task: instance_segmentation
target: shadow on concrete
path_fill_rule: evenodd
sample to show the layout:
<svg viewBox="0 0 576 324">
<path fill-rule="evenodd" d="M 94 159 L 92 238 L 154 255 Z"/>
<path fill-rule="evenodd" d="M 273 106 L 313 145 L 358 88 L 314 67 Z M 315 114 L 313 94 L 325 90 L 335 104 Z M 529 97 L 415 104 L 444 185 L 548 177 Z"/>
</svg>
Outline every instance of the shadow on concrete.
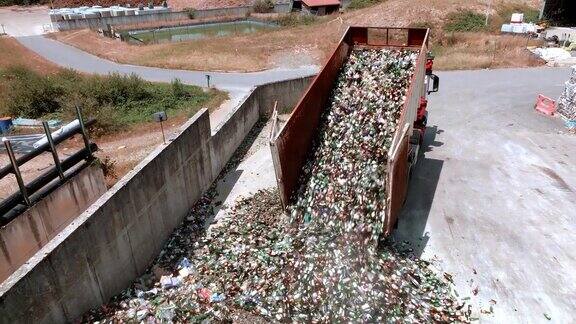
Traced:
<svg viewBox="0 0 576 324">
<path fill-rule="evenodd" d="M 434 198 L 444 161 L 435 159 L 426 158 L 425 152 L 430 152 L 436 147 L 442 146 L 444 143 L 436 141 L 436 135 L 444 132 L 436 126 L 432 126 L 427 129 L 424 140 L 423 147 L 420 151 L 418 163 L 409 182 L 408 195 L 404 206 L 400 214 L 398 222 L 398 227 L 391 236 L 394 242 L 407 242 L 412 251 L 410 251 L 413 255 L 420 257 L 429 239 L 429 233 L 425 232 L 426 226 Z"/>
<path fill-rule="evenodd" d="M 244 171 L 237 168 L 246 157 L 250 149 L 266 124 L 267 119 L 261 118 L 252 128 L 219 175 L 213 184 L 215 185 L 216 195 L 212 200 L 213 212 L 209 222 L 206 223 L 206 226 L 215 221 L 215 217 L 222 208 L 224 208 L 223 203 L 227 198 Z"/>
<path fill-rule="evenodd" d="M 232 190 L 241 176 L 243 172 L 243 170 L 236 169 L 231 171 L 224 175 L 224 176 L 217 184 L 216 191 L 217 189 L 217 195 L 214 200 L 213 205 L 214 203 L 214 215 L 218 214 L 221 209 L 224 208 L 223 204 L 226 200 Z"/>
<path fill-rule="evenodd" d="M 437 128 L 439 127 L 435 125 L 427 127 L 426 133 L 425 133 L 423 146 L 421 150 L 419 155 L 419 159 L 423 158 L 423 152 L 429 152 L 433 151 L 433 148 L 442 146 L 445 143 L 436 140 L 436 136 L 437 134 L 441 134 L 445 131 Z"/>
</svg>

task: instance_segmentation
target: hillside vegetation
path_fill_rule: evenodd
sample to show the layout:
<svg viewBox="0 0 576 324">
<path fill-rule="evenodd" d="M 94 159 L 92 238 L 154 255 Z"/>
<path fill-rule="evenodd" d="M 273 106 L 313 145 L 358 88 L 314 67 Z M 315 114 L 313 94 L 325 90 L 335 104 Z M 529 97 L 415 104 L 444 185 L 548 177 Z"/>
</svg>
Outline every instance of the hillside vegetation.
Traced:
<svg viewBox="0 0 576 324">
<path fill-rule="evenodd" d="M 182 84 L 179 80 L 174 80 L 171 84 L 147 82 L 134 75 L 128 76 L 113 74 L 107 76 L 85 75 L 72 70 L 60 68 L 29 51 L 12 38 L 2 37 L 0 41 L 0 52 L 5 56 L 0 62 L 0 116 L 5 115 L 15 117 L 73 119 L 76 104 L 83 108 L 86 116 L 98 119 L 97 135 L 125 130 L 132 125 L 150 121 L 153 113 L 159 111 L 165 111 L 172 116 L 192 115 L 202 107 L 211 108 L 218 106 L 228 97 L 223 93 L 214 89 L 206 93 L 202 88 Z"/>
<path fill-rule="evenodd" d="M 315 19 L 298 19 L 293 15 L 278 20 L 283 28 L 251 34 L 222 37 L 175 43 L 140 46 L 102 38 L 89 31 L 78 31 L 55 34 L 55 38 L 101 57 L 124 63 L 169 68 L 197 70 L 254 71 L 277 67 L 288 67 L 306 64 L 322 64 L 349 25 L 392 26 L 403 27 L 416 26 L 433 28 L 432 43 L 439 58 L 437 68 L 446 69 L 531 66 L 542 64 L 525 49 L 526 43 L 510 36 L 500 37 L 496 32 L 502 22 L 509 21 L 512 12 L 523 11 L 530 20 L 538 6 L 538 1 L 526 0 L 510 0 L 495 2 L 490 13 L 489 25 L 485 27 L 486 0 L 365 0 L 371 6 Z M 473 54 L 467 59 L 461 58 Z M 451 64 L 452 60 L 460 64 Z"/>
<path fill-rule="evenodd" d="M 185 85 L 176 79 L 170 84 L 147 82 L 134 75 L 127 76 L 116 74 L 104 76 L 86 76 L 72 70 L 64 70 L 52 75 L 42 75 L 24 67 L 12 67 L 2 71 L 2 81 L 6 90 L 0 100 L 0 113 L 11 116 L 19 116 L 29 118 L 42 118 L 55 117 L 65 119 L 73 119 L 76 106 L 80 106 L 87 116 L 96 118 L 98 126 L 97 133 L 101 134 L 124 130 L 126 126 L 150 121 L 153 113 L 164 110 L 170 115 L 187 114 L 191 116 L 202 107 L 208 105 L 215 97 L 224 98 L 216 89 L 205 93 L 200 87 Z"/>
</svg>

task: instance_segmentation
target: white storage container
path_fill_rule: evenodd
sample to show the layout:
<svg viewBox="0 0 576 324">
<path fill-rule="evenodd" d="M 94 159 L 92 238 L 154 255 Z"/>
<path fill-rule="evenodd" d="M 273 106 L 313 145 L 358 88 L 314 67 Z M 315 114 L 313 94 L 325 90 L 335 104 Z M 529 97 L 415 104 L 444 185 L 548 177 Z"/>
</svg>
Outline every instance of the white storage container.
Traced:
<svg viewBox="0 0 576 324">
<path fill-rule="evenodd" d="M 524 18 L 524 14 L 522 13 L 513 13 L 511 18 L 511 22 L 514 23 L 523 23 Z"/>
<path fill-rule="evenodd" d="M 513 33 L 516 33 L 521 34 L 526 32 L 526 27 L 522 24 L 518 24 L 520 25 L 513 25 Z"/>
<path fill-rule="evenodd" d="M 513 28 L 511 24 L 503 24 L 501 28 L 501 32 L 504 33 L 509 33 L 513 32 Z"/>
</svg>

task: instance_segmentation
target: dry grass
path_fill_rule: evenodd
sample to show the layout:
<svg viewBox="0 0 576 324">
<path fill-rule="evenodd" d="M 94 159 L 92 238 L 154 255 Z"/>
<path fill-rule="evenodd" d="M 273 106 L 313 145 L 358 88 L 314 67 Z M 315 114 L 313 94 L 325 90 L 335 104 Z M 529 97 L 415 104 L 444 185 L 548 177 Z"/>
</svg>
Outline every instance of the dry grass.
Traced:
<svg viewBox="0 0 576 324">
<path fill-rule="evenodd" d="M 226 71 L 256 71 L 270 68 L 283 59 L 285 52 L 287 57 L 293 54 L 300 56 L 293 59 L 312 59 L 311 63 L 315 63 L 323 57 L 338 40 L 341 32 L 341 22 L 334 24 L 335 30 L 330 32 L 320 32 L 324 29 L 329 30 L 324 26 L 313 26 L 318 33 L 309 33 L 309 26 L 262 32 L 257 34 L 233 37 L 227 37 L 169 44 L 143 45 L 130 45 L 123 42 L 102 37 L 93 32 L 86 30 L 53 34 L 54 38 L 112 61 L 141 65 L 180 69 Z"/>
<path fill-rule="evenodd" d="M 0 59 L 0 70 L 6 68 L 13 66 L 24 66 L 42 74 L 54 73 L 60 70 L 58 66 L 50 62 L 33 52 L 31 52 L 13 38 L 9 37 L 0 37 L 0 53 L 2 53 L 2 59 Z"/>
<path fill-rule="evenodd" d="M 255 0 L 172 0 L 168 2 L 171 7 L 177 9 L 191 8 L 198 9 L 202 9 L 219 8 L 230 7 L 245 6 L 253 4 Z"/>
<path fill-rule="evenodd" d="M 59 33 L 53 36 L 62 41 L 107 59 L 124 63 L 179 69 L 225 71 L 256 71 L 279 66 L 292 66 L 300 64 L 322 64 L 340 38 L 347 25 L 394 26 L 403 27 L 424 23 L 435 28 L 437 35 L 449 13 L 462 9 L 484 12 L 486 4 L 485 0 L 389 0 L 376 6 L 343 14 L 337 14 L 323 18 L 317 23 L 312 25 L 261 32 L 256 34 L 208 39 L 179 43 L 152 45 L 129 45 L 120 41 L 103 38 L 92 32 L 86 31 Z M 462 64 L 456 64 L 459 68 L 466 64 L 465 56 L 479 49 L 485 51 L 485 47 L 473 42 L 467 47 L 458 42 L 463 48 L 446 49 L 439 55 L 450 54 L 440 66 L 450 68 L 449 60 L 459 60 Z M 504 59 L 499 66 L 504 66 L 507 61 L 517 67 L 516 62 L 525 62 L 531 58 L 519 47 L 514 49 L 522 60 Z M 538 6 L 538 0 L 506 0 L 499 3 Z M 488 64 L 485 57 L 477 59 L 483 64 L 471 62 L 469 69 Z M 500 42 L 509 40 L 504 36 Z M 485 37 L 481 36 L 479 40 L 480 44 Z M 493 14 L 497 14 L 497 9 L 493 9 Z"/>
<path fill-rule="evenodd" d="M 495 35 L 484 33 L 455 33 L 438 40 L 433 50 L 436 54 L 435 65 L 435 69 L 444 70 L 475 69 L 491 68 L 514 67 L 523 67 L 538 66 L 544 63 L 527 50 L 526 47 L 537 45 L 540 41 L 519 36 L 505 35 Z"/>
</svg>

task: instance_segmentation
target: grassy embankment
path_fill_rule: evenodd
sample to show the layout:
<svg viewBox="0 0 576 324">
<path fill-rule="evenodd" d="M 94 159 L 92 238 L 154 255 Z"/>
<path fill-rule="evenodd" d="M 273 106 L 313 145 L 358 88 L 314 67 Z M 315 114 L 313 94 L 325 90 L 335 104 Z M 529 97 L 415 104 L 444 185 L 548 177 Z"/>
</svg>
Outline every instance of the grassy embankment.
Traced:
<svg viewBox="0 0 576 324">
<path fill-rule="evenodd" d="M 50 118 L 73 119 L 76 104 L 83 108 L 84 115 L 98 119 L 95 135 L 118 132 L 140 123 L 149 122 L 153 113 L 159 111 L 166 111 L 168 115 L 173 117 L 190 116 L 203 107 L 211 108 L 218 107 L 226 98 L 226 94 L 216 90 L 205 91 L 198 87 L 186 85 L 177 80 L 169 84 L 147 82 L 136 76 L 124 76 L 117 74 L 102 76 L 85 75 L 72 70 L 61 69 L 28 51 L 11 38 L 0 38 L 0 52 L 7 53 L 6 59 L 0 62 L 0 115 L 31 118 Z"/>
</svg>

